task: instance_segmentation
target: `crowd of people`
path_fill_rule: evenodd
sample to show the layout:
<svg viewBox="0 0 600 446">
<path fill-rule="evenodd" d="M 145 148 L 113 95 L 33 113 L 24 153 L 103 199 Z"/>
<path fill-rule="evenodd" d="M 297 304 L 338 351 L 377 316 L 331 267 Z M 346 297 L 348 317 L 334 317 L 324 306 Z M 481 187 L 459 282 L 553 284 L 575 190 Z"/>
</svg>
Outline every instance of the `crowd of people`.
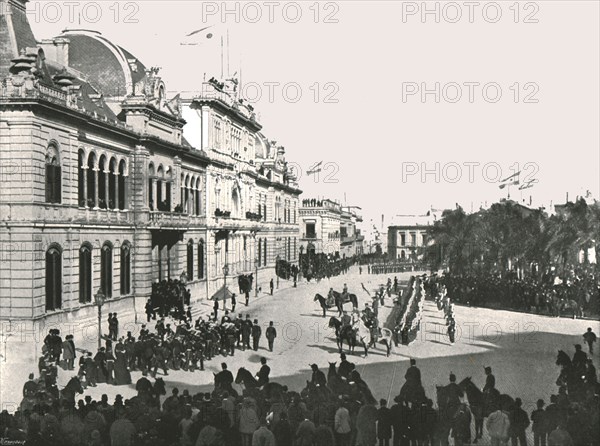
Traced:
<svg viewBox="0 0 600 446">
<path fill-rule="evenodd" d="M 301 254 L 300 267 L 303 276 L 309 283 L 312 279 L 319 281 L 325 278 L 329 279 L 332 277 L 347 273 L 349 269 L 355 262 L 355 258 L 345 258 L 341 259 L 337 258 L 332 258 L 324 253 L 309 254 Z"/>
<path fill-rule="evenodd" d="M 171 315 L 177 320 L 181 320 L 185 319 L 184 313 L 185 307 L 190 305 L 191 293 L 190 289 L 185 287 L 185 283 L 177 279 L 169 279 L 153 283 L 152 286 L 152 293 L 150 298 L 146 304 L 145 310 L 148 323 L 152 319 L 156 319 L 157 315 L 164 317 Z"/>
<path fill-rule="evenodd" d="M 502 274 L 444 274 L 440 279 L 447 289 L 448 294 L 454 301 L 473 306 L 484 306 L 500 308 L 508 308 L 540 314 L 546 314 L 555 316 L 582 317 L 588 314 L 598 314 L 600 309 L 600 284 L 593 270 L 582 270 L 579 266 L 562 277 L 556 274 L 555 270 L 550 269 L 538 277 L 530 276 L 520 279 L 515 271 Z"/>
</svg>

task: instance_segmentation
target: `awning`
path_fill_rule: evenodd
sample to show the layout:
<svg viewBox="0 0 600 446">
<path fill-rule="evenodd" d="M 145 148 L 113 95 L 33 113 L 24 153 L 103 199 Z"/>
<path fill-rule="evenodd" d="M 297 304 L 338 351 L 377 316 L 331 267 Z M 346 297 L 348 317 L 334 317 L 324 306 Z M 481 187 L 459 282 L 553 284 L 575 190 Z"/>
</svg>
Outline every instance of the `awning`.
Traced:
<svg viewBox="0 0 600 446">
<path fill-rule="evenodd" d="M 231 298 L 233 294 L 228 290 L 224 284 L 210 299 L 211 300 L 219 300 L 219 301 L 231 299 Z"/>
</svg>

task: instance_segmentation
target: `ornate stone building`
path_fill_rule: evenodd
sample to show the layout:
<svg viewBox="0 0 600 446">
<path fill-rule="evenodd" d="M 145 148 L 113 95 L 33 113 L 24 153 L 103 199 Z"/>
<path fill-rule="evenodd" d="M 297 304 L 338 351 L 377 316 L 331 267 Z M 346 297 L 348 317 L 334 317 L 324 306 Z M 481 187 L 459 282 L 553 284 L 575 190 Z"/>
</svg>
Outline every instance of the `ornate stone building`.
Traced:
<svg viewBox="0 0 600 446">
<path fill-rule="evenodd" d="M 364 237 L 358 227 L 363 218 L 356 211 L 361 208 L 354 206 L 350 207 L 344 206 L 337 202 L 329 199 L 303 199 L 300 213 L 301 247 L 303 252 L 317 254 L 322 253 L 343 258 L 347 258 L 363 254 L 363 247 Z"/>
<path fill-rule="evenodd" d="M 300 190 L 287 168 L 284 148 L 266 139 L 251 107 L 237 97 L 235 83 L 223 84 L 215 80 L 201 84 L 197 96 L 168 98 L 158 68 L 149 68 L 124 49 L 94 31 L 66 31 L 56 38 L 36 41 L 25 14 L 25 0 L 0 0 L 0 81 L 0 319 L 54 322 L 88 319 L 95 315 L 94 296 L 100 288 L 107 297 L 105 312 L 142 314 L 154 281 L 186 276 L 194 301 L 205 299 L 223 285 L 224 275 L 233 282 L 238 274 L 258 272 L 259 282 L 266 284 L 273 277 L 276 258 L 297 262 L 298 244 L 297 208 Z"/>
</svg>

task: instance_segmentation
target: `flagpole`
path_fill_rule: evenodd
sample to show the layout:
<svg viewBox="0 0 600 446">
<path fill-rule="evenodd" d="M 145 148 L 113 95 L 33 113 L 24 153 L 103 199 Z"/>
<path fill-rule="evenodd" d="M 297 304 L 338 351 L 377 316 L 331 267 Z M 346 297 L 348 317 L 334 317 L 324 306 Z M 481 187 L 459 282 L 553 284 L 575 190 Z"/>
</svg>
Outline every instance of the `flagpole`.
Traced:
<svg viewBox="0 0 600 446">
<path fill-rule="evenodd" d="M 230 43 L 229 34 L 229 30 L 227 27 L 227 78 L 231 77 L 230 76 Z"/>
<path fill-rule="evenodd" d="M 223 70 L 224 66 L 223 59 L 223 36 L 221 36 L 221 75 L 220 77 L 222 82 L 223 78 Z"/>
</svg>

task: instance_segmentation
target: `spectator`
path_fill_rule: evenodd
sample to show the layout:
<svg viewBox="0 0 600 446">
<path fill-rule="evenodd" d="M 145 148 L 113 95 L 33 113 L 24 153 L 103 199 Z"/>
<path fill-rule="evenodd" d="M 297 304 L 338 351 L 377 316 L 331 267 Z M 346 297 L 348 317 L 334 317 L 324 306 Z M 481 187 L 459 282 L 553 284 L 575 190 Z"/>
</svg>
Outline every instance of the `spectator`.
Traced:
<svg viewBox="0 0 600 446">
<path fill-rule="evenodd" d="M 339 406 L 335 414 L 334 428 L 335 434 L 336 439 L 339 446 L 350 446 L 351 423 L 350 414 L 348 410 L 343 403 L 340 402 Z"/>
<path fill-rule="evenodd" d="M 267 428 L 267 422 L 265 418 L 261 417 L 260 421 L 260 425 L 258 429 L 253 433 L 252 438 L 252 446 L 276 446 L 275 438 L 274 434 Z"/>
<path fill-rule="evenodd" d="M 534 446 L 546 446 L 546 439 L 548 431 L 548 423 L 547 419 L 546 414 L 543 408 L 545 404 L 543 399 L 538 399 L 537 404 L 537 409 L 532 412 L 531 417 L 532 425 L 532 429 L 534 436 Z"/>
<path fill-rule="evenodd" d="M 489 415 L 486 424 L 487 429 L 491 439 L 491 446 L 501 446 L 507 444 L 509 437 L 509 433 L 510 423 L 508 415 L 499 409 Z"/>
<path fill-rule="evenodd" d="M 521 408 L 522 402 L 520 398 L 516 398 L 514 406 L 510 414 L 510 424 L 511 440 L 512 446 L 517 446 L 517 439 L 521 446 L 527 446 L 526 434 L 526 430 L 530 423 L 527 413 Z"/>
<path fill-rule="evenodd" d="M 377 436 L 379 440 L 379 446 L 388 446 L 391 438 L 392 426 L 392 419 L 390 410 L 387 406 L 387 401 L 384 399 L 380 399 L 380 408 L 378 409 L 377 420 Z"/>
</svg>

